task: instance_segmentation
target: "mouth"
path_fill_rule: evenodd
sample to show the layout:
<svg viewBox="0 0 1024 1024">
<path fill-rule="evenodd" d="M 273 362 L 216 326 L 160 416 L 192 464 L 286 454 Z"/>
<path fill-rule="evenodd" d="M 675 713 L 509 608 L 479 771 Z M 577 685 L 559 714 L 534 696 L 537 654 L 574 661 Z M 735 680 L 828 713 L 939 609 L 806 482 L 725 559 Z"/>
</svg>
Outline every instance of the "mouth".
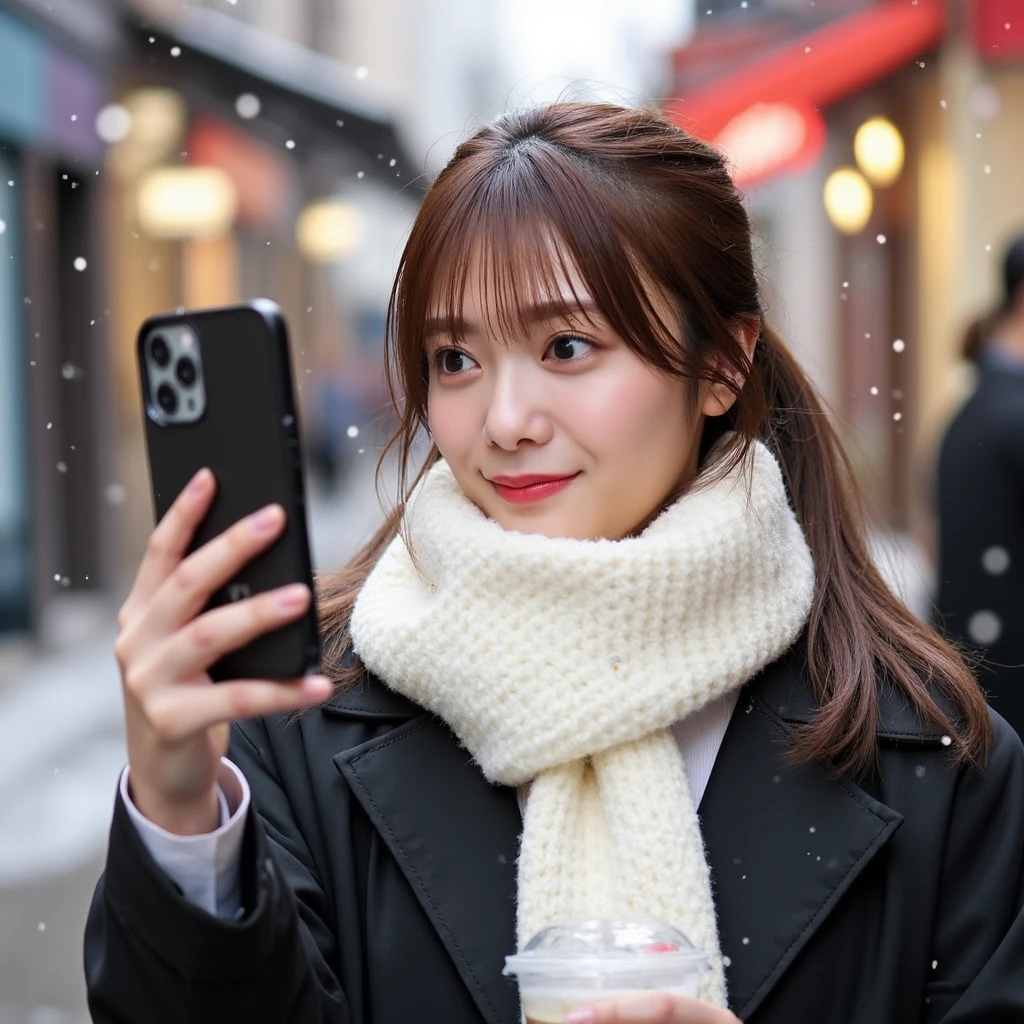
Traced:
<svg viewBox="0 0 1024 1024">
<path fill-rule="evenodd" d="M 498 476 L 488 479 L 501 499 L 512 504 L 528 504 L 543 500 L 565 489 L 580 473 L 568 475 L 535 474 L 516 476 Z"/>
</svg>

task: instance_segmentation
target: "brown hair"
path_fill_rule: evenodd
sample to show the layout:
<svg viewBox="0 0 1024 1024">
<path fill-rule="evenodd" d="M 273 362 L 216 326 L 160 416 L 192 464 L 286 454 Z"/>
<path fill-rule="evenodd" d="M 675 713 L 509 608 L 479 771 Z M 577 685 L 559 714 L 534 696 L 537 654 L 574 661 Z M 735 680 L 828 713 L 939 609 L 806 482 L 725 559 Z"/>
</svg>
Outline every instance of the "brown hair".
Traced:
<svg viewBox="0 0 1024 1024">
<path fill-rule="evenodd" d="M 727 432 L 733 432 L 726 466 L 741 460 L 754 440 L 762 439 L 777 457 L 816 564 L 816 591 L 806 636 L 807 666 L 821 710 L 795 737 L 795 758 L 831 761 L 838 770 L 868 770 L 876 760 L 879 687 L 897 687 L 919 715 L 955 736 L 957 755 L 972 762 L 982 759 L 991 735 L 981 690 L 957 653 L 917 619 L 890 591 L 869 557 L 848 465 L 832 427 L 803 372 L 774 331 L 763 325 L 748 217 L 719 153 L 652 111 L 593 104 L 561 103 L 501 117 L 460 145 L 425 197 L 400 262 L 389 309 L 386 369 L 400 423 L 388 447 L 397 447 L 400 479 L 408 482 L 411 446 L 426 421 L 427 381 L 422 329 L 439 297 L 456 323 L 471 253 L 480 253 L 498 315 L 513 323 L 523 289 L 564 278 L 566 266 L 573 266 L 607 322 L 644 361 L 678 378 L 726 384 L 738 396 L 728 415 L 706 420 L 702 451 Z M 361 677 L 359 661 L 346 655 L 348 616 L 365 578 L 400 527 L 402 504 L 346 568 L 322 581 L 319 596 L 327 670 L 345 686 Z M 686 327 L 681 338 L 660 321 L 650 302 L 651 281 L 676 301 Z M 735 333 L 742 322 L 761 325 L 752 361 L 746 358 Z M 439 455 L 434 447 L 403 494 L 407 494 Z M 728 367 L 739 369 L 743 385 L 734 384 Z"/>
</svg>

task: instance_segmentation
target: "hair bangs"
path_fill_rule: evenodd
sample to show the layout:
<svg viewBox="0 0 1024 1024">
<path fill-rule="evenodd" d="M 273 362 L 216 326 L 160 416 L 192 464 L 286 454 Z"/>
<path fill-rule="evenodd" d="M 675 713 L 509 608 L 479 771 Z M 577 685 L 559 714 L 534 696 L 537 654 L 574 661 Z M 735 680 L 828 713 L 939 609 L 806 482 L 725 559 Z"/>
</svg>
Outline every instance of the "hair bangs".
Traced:
<svg viewBox="0 0 1024 1024">
<path fill-rule="evenodd" d="M 420 272 L 404 281 L 405 309 L 421 311 L 407 322 L 408 342 L 422 348 L 428 326 L 443 333 L 458 345 L 465 322 L 463 310 L 470 274 L 475 274 L 492 334 L 509 343 L 522 336 L 539 305 L 571 322 L 591 323 L 596 312 L 645 362 L 676 376 L 691 376 L 685 338 L 658 314 L 651 291 L 668 287 L 642 258 L 642 229 L 625 185 L 595 171 L 555 146 L 530 138 L 451 185 L 450 201 L 431 212 L 438 216 L 433 231 L 423 233 L 430 250 L 417 253 L 414 261 Z M 686 314 L 677 296 L 671 296 L 682 318 Z"/>
</svg>

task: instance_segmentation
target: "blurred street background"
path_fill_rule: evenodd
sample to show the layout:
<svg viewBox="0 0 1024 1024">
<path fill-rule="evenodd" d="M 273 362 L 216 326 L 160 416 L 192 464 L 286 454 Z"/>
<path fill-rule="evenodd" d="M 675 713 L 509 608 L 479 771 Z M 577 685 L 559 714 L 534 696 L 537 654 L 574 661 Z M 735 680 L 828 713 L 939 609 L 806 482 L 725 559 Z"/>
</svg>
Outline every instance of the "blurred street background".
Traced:
<svg viewBox="0 0 1024 1024">
<path fill-rule="evenodd" d="M 133 343 L 138 324 L 153 312 L 267 296 L 283 306 L 291 330 L 308 464 L 314 561 L 320 572 L 336 567 L 367 538 L 381 515 L 373 471 L 387 429 L 379 358 L 387 294 L 402 242 L 423 191 L 465 133 L 501 110 L 563 96 L 652 103 L 727 152 L 754 219 L 769 310 L 832 409 L 866 494 L 880 564 L 917 613 L 927 615 L 934 576 L 933 459 L 943 425 L 973 384 L 958 354 L 965 323 L 993 304 L 1002 245 L 1024 226 L 1024 0 L 311 0 L 0 0 L 0 1024 L 77 1024 L 87 1021 L 79 956 L 84 915 L 101 866 L 115 782 L 124 757 L 119 687 L 112 651 L 115 619 L 152 524 Z"/>
</svg>

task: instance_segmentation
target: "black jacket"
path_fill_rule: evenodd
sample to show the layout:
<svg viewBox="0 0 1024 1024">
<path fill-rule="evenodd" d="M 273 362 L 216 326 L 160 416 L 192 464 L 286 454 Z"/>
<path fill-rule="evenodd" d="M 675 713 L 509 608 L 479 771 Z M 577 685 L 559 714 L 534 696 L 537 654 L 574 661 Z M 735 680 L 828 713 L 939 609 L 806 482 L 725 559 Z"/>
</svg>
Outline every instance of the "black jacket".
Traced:
<svg viewBox="0 0 1024 1024">
<path fill-rule="evenodd" d="M 978 676 L 996 710 L 1024 736 L 1024 365 L 1017 369 L 990 356 L 982 369 L 979 387 L 951 422 L 941 446 L 938 466 L 939 576 L 937 624 L 951 636 L 986 656 Z M 972 615 L 990 613 L 977 620 L 983 631 L 990 622 L 999 624 L 999 635 L 989 643 L 987 634 L 970 629 Z M 987 571 L 984 563 L 986 551 L 995 556 Z M 1010 557 L 1008 566 L 998 549 Z"/>
<path fill-rule="evenodd" d="M 501 974 L 504 955 L 513 950 L 515 866 L 520 819 L 515 790 L 490 786 L 441 721 L 373 682 L 360 691 L 340 695 L 291 726 L 283 720 L 251 722 L 236 730 L 231 755 L 250 779 L 259 815 L 250 815 L 244 846 L 244 919 L 219 920 L 188 904 L 149 858 L 122 806 L 115 808 L 106 873 L 96 891 L 86 931 L 85 956 L 91 1012 L 100 1024 L 415 1024 L 519 1024 L 516 990 Z M 883 700 L 880 772 L 865 784 L 832 778 L 818 765 L 791 766 L 784 759 L 788 735 L 814 712 L 813 698 L 799 663 L 791 657 L 771 667 L 742 690 L 699 810 L 715 889 L 731 1006 L 749 1024 L 1002 1024 L 1024 1019 L 1024 747 L 998 717 L 992 757 L 985 773 L 953 766 L 937 731 L 921 726 L 894 693 Z"/>
</svg>

